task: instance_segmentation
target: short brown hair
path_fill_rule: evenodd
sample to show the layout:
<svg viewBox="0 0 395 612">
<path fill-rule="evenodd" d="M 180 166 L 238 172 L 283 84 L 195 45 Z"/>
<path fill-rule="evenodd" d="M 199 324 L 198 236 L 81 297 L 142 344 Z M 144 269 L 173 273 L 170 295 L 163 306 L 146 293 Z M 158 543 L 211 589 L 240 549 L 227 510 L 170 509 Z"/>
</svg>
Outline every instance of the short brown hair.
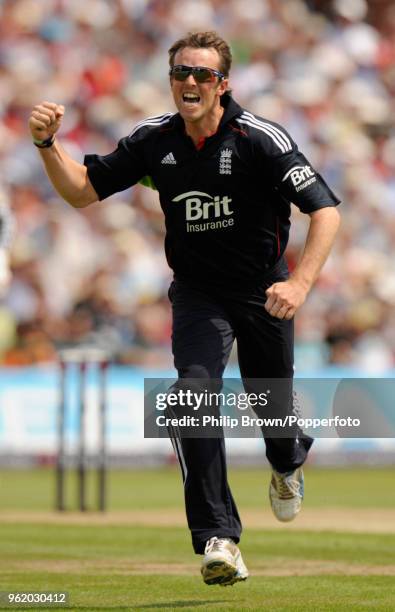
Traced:
<svg viewBox="0 0 395 612">
<path fill-rule="evenodd" d="M 188 47 L 193 48 L 213 48 L 217 50 L 220 58 L 220 71 L 227 77 L 231 68 L 232 56 L 229 45 L 214 31 L 207 31 L 205 32 L 198 32 L 194 33 L 190 32 L 185 37 L 178 40 L 173 44 L 169 50 L 169 63 L 171 67 L 174 65 L 174 60 L 176 53 L 180 50 Z"/>
</svg>

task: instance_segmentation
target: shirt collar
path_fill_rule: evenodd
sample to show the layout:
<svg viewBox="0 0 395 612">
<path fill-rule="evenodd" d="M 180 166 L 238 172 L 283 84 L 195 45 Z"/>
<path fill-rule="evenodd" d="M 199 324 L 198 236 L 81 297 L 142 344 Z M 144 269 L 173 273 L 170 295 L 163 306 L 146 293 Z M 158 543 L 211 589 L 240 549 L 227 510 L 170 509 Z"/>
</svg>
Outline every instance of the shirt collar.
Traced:
<svg viewBox="0 0 395 612">
<path fill-rule="evenodd" d="M 225 93 L 221 98 L 221 104 L 225 110 L 220 122 L 219 129 L 223 124 L 227 123 L 236 116 L 240 115 L 243 109 L 240 106 L 233 98 L 230 93 Z"/>
</svg>

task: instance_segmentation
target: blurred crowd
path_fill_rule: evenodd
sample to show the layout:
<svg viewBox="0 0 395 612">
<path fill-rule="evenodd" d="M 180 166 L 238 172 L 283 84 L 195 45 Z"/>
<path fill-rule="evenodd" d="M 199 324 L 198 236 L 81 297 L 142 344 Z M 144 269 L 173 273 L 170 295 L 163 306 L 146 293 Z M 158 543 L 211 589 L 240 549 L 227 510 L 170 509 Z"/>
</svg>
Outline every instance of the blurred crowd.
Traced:
<svg viewBox="0 0 395 612">
<path fill-rule="evenodd" d="M 170 315 L 167 294 L 170 276 L 163 253 L 163 221 L 156 193 L 139 185 L 83 210 L 74 210 L 60 199 L 49 184 L 28 133 L 27 122 L 32 106 L 45 99 L 66 105 L 66 112 L 60 138 L 65 148 L 81 162 L 85 153 L 106 153 L 144 117 L 174 110 L 168 86 L 168 47 L 190 29 L 216 29 L 231 45 L 234 58 L 231 83 L 235 100 L 253 112 L 283 124 L 341 199 L 342 228 L 333 252 L 317 284 L 297 318 L 297 369 L 336 364 L 380 372 L 395 366 L 395 54 L 395 5 L 389 0 L 247 0 L 0 0 L 0 202 L 7 202 L 16 220 L 10 250 L 12 281 L 0 300 L 0 360 L 3 365 L 21 365 L 54 361 L 59 348 L 82 343 L 108 348 L 117 362 L 154 367 L 171 366 Z M 308 220 L 295 210 L 288 256 L 291 269 L 303 244 Z"/>
</svg>

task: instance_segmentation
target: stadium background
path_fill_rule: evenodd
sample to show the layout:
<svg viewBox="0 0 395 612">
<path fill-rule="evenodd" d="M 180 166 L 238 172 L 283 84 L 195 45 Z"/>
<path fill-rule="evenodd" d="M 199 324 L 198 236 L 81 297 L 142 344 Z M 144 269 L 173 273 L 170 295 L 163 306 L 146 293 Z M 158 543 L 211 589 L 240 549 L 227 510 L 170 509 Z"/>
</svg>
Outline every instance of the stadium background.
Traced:
<svg viewBox="0 0 395 612">
<path fill-rule="evenodd" d="M 333 252 L 309 298 L 296 319 L 296 373 L 301 376 L 384 375 L 394 367 L 395 355 L 395 155 L 394 110 L 395 9 L 390 2 L 339 1 L 335 2 L 220 1 L 103 1 L 16 0 L 0 2 L 0 182 L 2 193 L 14 212 L 17 227 L 11 249 L 13 281 L 0 307 L 0 357 L 7 381 L 10 368 L 20 368 L 21 380 L 26 381 L 22 368 L 54 369 L 58 349 L 83 342 L 108 348 L 114 354 L 114 363 L 142 369 L 140 377 L 172 369 L 169 308 L 167 294 L 170 275 L 163 254 L 163 222 L 156 192 L 138 186 L 82 211 L 72 209 L 57 197 L 45 176 L 36 149 L 32 147 L 26 124 L 32 105 L 46 98 L 66 105 L 66 114 L 60 137 L 64 146 L 80 161 L 86 152 L 107 152 L 142 118 L 172 109 L 167 76 L 167 50 L 173 40 L 191 28 L 217 28 L 231 42 L 234 58 L 231 83 L 236 100 L 254 112 L 283 124 L 342 200 L 342 228 Z M 291 269 L 305 238 L 306 218 L 295 211 L 288 257 Z M 53 401 L 47 383 L 31 375 L 27 395 L 37 396 L 45 422 L 51 409 L 43 400 L 43 387 L 49 402 Z M 17 376 L 14 395 L 2 400 L 1 411 L 14 404 L 23 422 L 27 403 Z M 389 440 L 375 443 L 378 450 L 392 450 Z M 10 440 L 9 432 L 0 426 L 0 440 Z M 27 440 L 19 437 L 19 446 L 26 449 Z"/>
<path fill-rule="evenodd" d="M 27 120 L 33 105 L 44 99 L 65 104 L 66 114 L 60 136 L 64 148 L 81 161 L 85 152 L 107 153 L 140 119 L 173 109 L 168 87 L 167 48 L 189 29 L 216 29 L 231 43 L 234 59 L 231 81 L 235 99 L 253 112 L 283 124 L 342 200 L 342 226 L 335 248 L 296 323 L 296 372 L 300 377 L 393 376 L 395 365 L 395 104 L 395 8 L 391 0 L 247 0 L 10 0 L 0 0 L 0 200 L 10 205 L 17 224 L 11 247 L 12 283 L 0 302 L 0 482 L 2 489 L 0 508 L 4 569 L 1 587 L 41 586 L 59 588 L 61 581 L 54 564 L 48 515 L 29 524 L 19 511 L 48 511 L 53 505 L 53 485 L 50 469 L 55 447 L 55 419 L 58 396 L 57 350 L 82 343 L 110 348 L 114 356 L 110 377 L 110 397 L 114 412 L 113 445 L 133 467 L 149 464 L 156 452 L 158 461 L 172 462 L 172 454 L 141 439 L 141 393 L 143 376 L 172 375 L 169 308 L 166 294 L 170 278 L 163 254 L 163 220 L 155 192 L 138 186 L 78 212 L 61 201 L 49 184 L 28 134 Z M 349 512 L 340 516 L 333 510 L 329 523 L 307 513 L 310 531 L 290 534 L 268 531 L 261 551 L 258 532 L 245 544 L 252 560 L 264 551 L 272 565 L 277 554 L 298 558 L 304 549 L 307 559 L 327 559 L 332 546 L 339 546 L 342 569 L 334 572 L 339 610 L 351 591 L 343 591 L 339 573 L 366 553 L 376 563 L 395 563 L 388 550 L 394 534 L 389 520 L 395 501 L 390 491 L 392 470 L 343 469 L 331 471 L 310 470 L 310 504 L 318 510 L 331 504 Z M 177 473 L 166 471 L 114 473 L 110 501 L 110 510 L 163 510 L 158 525 L 165 525 L 163 505 L 176 519 L 183 503 Z M 340 440 L 319 440 L 312 453 L 311 464 L 393 463 L 395 449 L 394 439 Z M 348 545 L 327 531 L 325 551 L 315 547 L 313 531 L 339 523 L 353 530 L 360 517 L 364 531 L 389 531 L 382 542 L 364 535 L 364 552 L 350 534 Z M 159 560 L 167 558 L 160 546 L 184 547 L 178 558 L 191 563 L 186 532 L 140 530 Z M 242 471 L 233 475 L 242 506 L 255 507 L 254 491 L 261 487 L 261 474 Z M 305 238 L 306 219 L 295 210 L 288 256 L 291 269 Z M 122 570 L 115 556 L 131 554 L 120 550 L 114 529 L 102 556 L 110 555 L 121 586 Z M 64 537 L 62 551 L 71 537 L 77 551 L 86 541 L 73 539 L 70 525 L 53 525 L 53 536 Z M 330 582 L 317 584 L 317 576 L 308 597 L 335 596 Z M 192 578 L 180 577 L 173 590 L 185 584 L 185 591 L 198 597 Z M 245 461 L 249 444 L 237 447 L 236 461 Z M 154 600 L 168 597 L 172 575 Z M 61 567 L 78 592 L 73 575 L 65 560 Z M 254 459 L 261 465 L 263 446 L 256 444 Z M 152 589 L 140 579 L 134 593 Z M 94 608 L 85 589 L 79 600 Z M 88 548 L 78 552 L 88 568 Z M 357 583 L 359 603 L 367 583 Z M 237 373 L 234 354 L 227 375 Z M 43 565 L 28 565 L 26 559 L 38 557 Z M 45 465 L 29 471 L 8 468 Z M 327 609 L 317 600 L 309 609 Z M 262 525 L 274 529 L 266 515 Z M 266 578 L 276 594 L 278 584 Z"/>
</svg>

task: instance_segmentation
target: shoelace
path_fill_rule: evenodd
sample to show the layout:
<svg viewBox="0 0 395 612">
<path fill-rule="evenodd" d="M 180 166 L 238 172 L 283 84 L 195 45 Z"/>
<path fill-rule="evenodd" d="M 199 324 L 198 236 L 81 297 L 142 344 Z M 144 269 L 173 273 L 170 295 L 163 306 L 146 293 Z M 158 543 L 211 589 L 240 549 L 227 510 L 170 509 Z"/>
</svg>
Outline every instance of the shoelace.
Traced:
<svg viewBox="0 0 395 612">
<path fill-rule="evenodd" d="M 211 538 L 211 539 L 207 541 L 205 549 L 204 554 L 207 554 L 213 551 L 220 551 L 226 549 L 226 546 L 229 542 L 229 540 L 223 538 L 219 539 L 219 538 L 215 536 Z"/>
<path fill-rule="evenodd" d="M 297 392 L 293 389 L 292 396 L 292 411 L 295 416 L 299 418 L 303 416 Z"/>
<path fill-rule="evenodd" d="M 275 478 L 277 487 L 277 491 L 280 499 L 290 499 L 296 496 L 300 496 L 300 484 L 297 480 L 293 479 L 289 476 L 284 475 L 280 475 Z"/>
</svg>

